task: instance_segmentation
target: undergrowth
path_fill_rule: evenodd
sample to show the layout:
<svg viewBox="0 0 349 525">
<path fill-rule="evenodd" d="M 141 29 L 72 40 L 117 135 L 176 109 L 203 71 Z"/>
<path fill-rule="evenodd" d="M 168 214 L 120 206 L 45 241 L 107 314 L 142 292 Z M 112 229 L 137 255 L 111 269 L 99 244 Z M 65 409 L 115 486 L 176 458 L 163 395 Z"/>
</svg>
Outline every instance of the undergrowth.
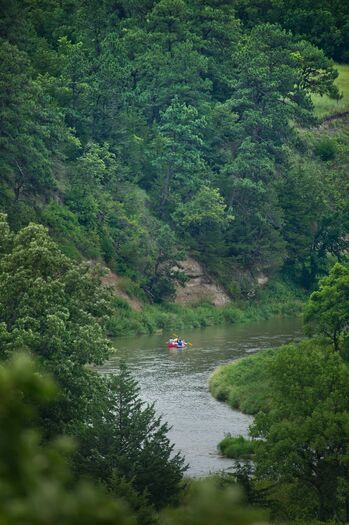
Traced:
<svg viewBox="0 0 349 525">
<path fill-rule="evenodd" d="M 218 445 L 218 450 L 225 456 L 232 459 L 251 459 L 255 452 L 255 443 L 253 440 L 244 438 L 243 436 L 232 436 L 228 433 Z"/>
<path fill-rule="evenodd" d="M 141 311 L 136 311 L 131 308 L 126 301 L 118 297 L 114 299 L 114 313 L 107 323 L 107 330 L 112 337 L 136 334 L 150 334 L 160 331 L 179 331 L 185 328 L 197 328 L 218 325 L 241 323 L 267 319 L 277 316 L 295 316 L 300 314 L 306 297 L 305 292 L 281 280 L 275 280 L 263 290 L 256 293 L 255 297 L 248 300 L 233 301 L 224 307 L 220 308 L 214 306 L 208 302 L 203 301 L 191 306 L 186 306 L 170 303 L 166 303 L 159 305 L 145 305 Z"/>
</svg>

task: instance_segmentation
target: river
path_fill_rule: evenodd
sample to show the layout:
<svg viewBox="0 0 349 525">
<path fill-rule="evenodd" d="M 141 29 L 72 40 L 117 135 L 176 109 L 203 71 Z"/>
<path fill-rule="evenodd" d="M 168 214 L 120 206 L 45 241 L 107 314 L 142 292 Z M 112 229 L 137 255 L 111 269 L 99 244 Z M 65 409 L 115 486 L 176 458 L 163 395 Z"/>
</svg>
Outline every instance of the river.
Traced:
<svg viewBox="0 0 349 525">
<path fill-rule="evenodd" d="M 231 467 L 233 461 L 218 455 L 217 444 L 229 431 L 232 435 L 247 435 L 252 418 L 230 408 L 226 404 L 216 401 L 208 392 L 208 378 L 217 366 L 254 353 L 266 348 L 278 346 L 283 343 L 300 338 L 302 334 L 301 323 L 298 319 L 273 319 L 248 324 L 188 330 L 178 335 L 192 342 L 192 346 L 185 349 L 167 349 L 166 344 L 166 335 L 157 335 L 119 338 L 114 342 L 118 352 L 99 369 L 106 374 L 116 372 L 120 358 L 125 360 L 139 383 L 142 398 L 148 402 L 155 402 L 156 410 L 172 426 L 169 435 L 177 450 L 181 450 L 189 464 L 188 476 L 201 476 Z"/>
</svg>

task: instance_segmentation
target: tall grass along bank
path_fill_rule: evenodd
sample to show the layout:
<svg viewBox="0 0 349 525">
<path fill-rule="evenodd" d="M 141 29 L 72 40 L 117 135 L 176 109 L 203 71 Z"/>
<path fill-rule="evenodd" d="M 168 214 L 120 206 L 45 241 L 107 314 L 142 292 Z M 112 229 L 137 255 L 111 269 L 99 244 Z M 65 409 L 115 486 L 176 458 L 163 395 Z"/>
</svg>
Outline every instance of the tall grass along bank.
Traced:
<svg viewBox="0 0 349 525">
<path fill-rule="evenodd" d="M 192 306 L 184 306 L 176 304 L 166 303 L 159 305 L 145 305 L 141 311 L 134 311 L 125 300 L 116 297 L 114 301 L 114 314 L 109 320 L 107 326 L 110 335 L 114 337 L 131 334 L 150 334 L 160 331 L 179 331 L 183 329 L 204 327 L 218 325 L 242 323 L 267 319 L 278 316 L 296 316 L 300 314 L 306 297 L 305 292 L 298 288 L 292 287 L 280 280 L 272 282 L 269 286 L 260 292 L 258 296 L 250 300 L 240 301 L 234 301 L 222 308 L 218 308 L 207 302 L 201 302 Z"/>
<path fill-rule="evenodd" d="M 271 402 L 270 393 L 270 381 L 269 368 L 274 356 L 278 349 L 271 349 L 259 353 L 255 355 L 240 359 L 229 364 L 218 367 L 211 376 L 209 382 L 209 388 L 211 393 L 217 400 L 227 402 L 232 408 L 241 410 L 242 412 L 253 415 L 257 413 L 261 410 L 267 411 L 270 407 Z"/>
</svg>

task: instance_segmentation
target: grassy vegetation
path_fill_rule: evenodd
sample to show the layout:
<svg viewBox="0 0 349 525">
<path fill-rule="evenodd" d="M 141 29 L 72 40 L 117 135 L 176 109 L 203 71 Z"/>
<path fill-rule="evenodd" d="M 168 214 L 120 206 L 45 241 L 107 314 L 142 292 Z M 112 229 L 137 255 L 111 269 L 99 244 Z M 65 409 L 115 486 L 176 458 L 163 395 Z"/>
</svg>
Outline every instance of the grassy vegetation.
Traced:
<svg viewBox="0 0 349 525">
<path fill-rule="evenodd" d="M 342 208 L 345 218 L 347 215 L 347 207 L 346 196 L 348 192 L 349 182 L 348 176 L 349 148 L 349 114 L 340 118 L 331 120 L 323 123 L 320 127 L 304 132 L 303 137 L 305 140 L 306 149 L 305 153 L 293 157 L 294 164 L 299 166 L 305 173 L 312 173 L 317 177 L 318 183 L 318 187 L 313 191 L 324 192 L 326 193 L 325 203 L 329 209 L 335 200 L 338 204 L 338 209 Z M 328 262 L 333 264 L 329 257 Z"/>
<path fill-rule="evenodd" d="M 253 457 L 255 450 L 255 443 L 253 440 L 244 438 L 243 436 L 232 436 L 228 433 L 223 440 L 217 445 L 221 453 L 225 456 L 234 459 L 250 459 Z"/>
<path fill-rule="evenodd" d="M 281 280 L 275 280 L 250 300 L 233 302 L 222 308 L 218 308 L 207 302 L 203 302 L 189 307 L 166 303 L 162 305 L 147 305 L 140 311 L 133 310 L 123 299 L 115 298 L 115 314 L 108 321 L 107 328 L 111 336 L 115 337 L 130 334 L 151 334 L 160 330 L 169 331 L 178 331 L 184 328 L 196 328 L 217 325 L 240 323 L 266 319 L 278 316 L 291 316 L 300 315 L 306 296 L 304 292 Z"/>
<path fill-rule="evenodd" d="M 334 83 L 338 86 L 340 93 L 344 96 L 338 101 L 330 99 L 327 95 L 323 96 L 317 95 L 313 95 L 312 98 L 315 108 L 315 113 L 318 118 L 323 119 L 329 116 L 337 113 L 341 113 L 349 110 L 349 65 L 340 64 L 342 65 L 335 65 L 339 72 L 339 76 Z"/>
<path fill-rule="evenodd" d="M 266 411 L 270 408 L 271 400 L 269 392 L 270 379 L 268 370 L 277 349 L 271 349 L 217 368 L 210 378 L 209 387 L 212 394 L 215 398 L 221 401 L 225 401 L 233 408 L 238 409 L 245 413 L 253 415 L 262 410 Z"/>
</svg>

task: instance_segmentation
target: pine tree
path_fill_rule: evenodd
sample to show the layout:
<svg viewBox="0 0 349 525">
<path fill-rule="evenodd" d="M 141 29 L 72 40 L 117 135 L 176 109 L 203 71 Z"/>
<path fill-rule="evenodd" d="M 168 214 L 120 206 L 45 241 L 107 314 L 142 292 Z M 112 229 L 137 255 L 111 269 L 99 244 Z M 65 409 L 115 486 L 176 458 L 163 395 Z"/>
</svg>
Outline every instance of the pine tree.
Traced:
<svg viewBox="0 0 349 525">
<path fill-rule="evenodd" d="M 203 137 L 207 121 L 205 117 L 201 116 L 196 108 L 183 103 L 176 97 L 161 115 L 158 135 L 153 143 L 157 150 L 156 158 L 153 162 L 157 177 L 155 185 L 155 195 L 159 210 L 162 215 L 170 207 L 174 207 L 178 199 L 185 202 L 190 199 L 203 184 L 210 179 L 210 171 L 205 161 L 204 154 L 204 142 Z"/>
<path fill-rule="evenodd" d="M 23 194 L 31 195 L 46 191 L 54 186 L 54 180 L 52 174 L 52 154 L 59 140 L 57 134 L 60 123 L 60 116 L 51 99 L 44 91 L 39 79 L 33 79 L 28 56 L 14 45 L 0 39 L 0 97 L 1 101 L 0 116 L 1 123 L 0 138 L 0 153 L 1 157 L 0 166 L 3 180 L 7 182 L 13 194 L 13 199 L 17 202 Z"/>
<path fill-rule="evenodd" d="M 148 494 L 150 502 L 158 508 L 175 501 L 179 493 L 181 480 L 186 467 L 184 463 L 184 458 L 178 453 L 174 453 L 174 445 L 170 443 L 168 436 L 169 427 L 162 419 L 156 415 L 154 405 L 145 404 L 140 397 L 138 385 L 125 364 L 121 364 L 119 373 L 106 379 L 104 386 L 105 394 L 94 411 L 91 422 L 91 427 L 86 429 L 81 439 L 82 447 L 79 461 L 80 467 L 90 474 L 101 479 L 111 487 L 113 478 L 116 475 L 130 481 L 139 494 Z"/>
</svg>

